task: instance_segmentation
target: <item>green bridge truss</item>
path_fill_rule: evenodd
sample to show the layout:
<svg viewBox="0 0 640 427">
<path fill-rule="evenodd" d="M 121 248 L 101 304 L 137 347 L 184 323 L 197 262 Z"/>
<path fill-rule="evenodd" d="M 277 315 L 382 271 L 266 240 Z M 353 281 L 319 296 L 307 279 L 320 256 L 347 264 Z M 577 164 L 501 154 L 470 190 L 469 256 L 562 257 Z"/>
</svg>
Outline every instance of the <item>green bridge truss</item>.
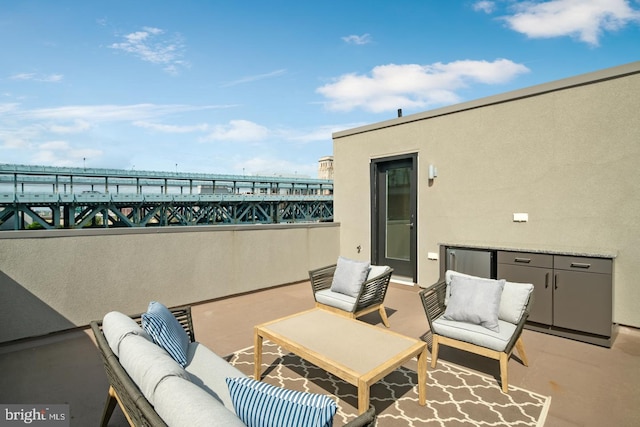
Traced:
<svg viewBox="0 0 640 427">
<path fill-rule="evenodd" d="M 0 165 L 0 230 L 12 230 L 38 228 L 130 227 L 289 223 L 296 222 L 327 222 L 333 220 L 333 181 L 306 178 L 224 175 L 50 167 L 11 165 Z"/>
</svg>

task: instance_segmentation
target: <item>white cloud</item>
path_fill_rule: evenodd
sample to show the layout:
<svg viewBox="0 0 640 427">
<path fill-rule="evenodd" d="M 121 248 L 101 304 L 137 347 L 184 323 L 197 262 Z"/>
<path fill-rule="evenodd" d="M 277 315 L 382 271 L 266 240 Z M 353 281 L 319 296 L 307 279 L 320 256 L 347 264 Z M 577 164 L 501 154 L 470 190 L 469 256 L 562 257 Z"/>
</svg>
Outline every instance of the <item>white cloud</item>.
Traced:
<svg viewBox="0 0 640 427">
<path fill-rule="evenodd" d="M 547 38 L 567 36 L 576 37 L 580 40 L 592 45 L 598 45 L 600 37 L 604 31 L 616 31 L 633 22 L 640 23 L 640 11 L 632 8 L 627 0 L 553 0 L 544 2 L 524 2 L 515 6 L 516 10 L 514 15 L 502 17 L 513 30 L 524 34 L 531 38 Z"/>
<path fill-rule="evenodd" d="M 123 36 L 124 41 L 111 44 L 110 48 L 123 51 L 131 54 L 144 61 L 164 66 L 165 71 L 173 75 L 177 74 L 181 67 L 188 67 L 188 63 L 181 59 L 184 52 L 184 44 L 180 36 L 174 36 L 170 38 L 163 37 L 165 31 L 161 29 L 152 27 L 143 27 L 143 31 L 134 32 Z"/>
<path fill-rule="evenodd" d="M 42 75 L 35 73 L 19 73 L 8 77 L 12 80 L 26 81 L 30 80 L 40 82 L 51 83 L 55 83 L 59 82 L 63 80 L 63 75 L 60 74 Z"/>
<path fill-rule="evenodd" d="M 69 125 L 62 125 L 54 124 L 49 127 L 49 130 L 54 133 L 61 134 L 67 134 L 80 133 L 88 130 L 91 128 L 91 124 L 84 120 L 75 120 L 73 124 Z"/>
<path fill-rule="evenodd" d="M 473 4 L 473 9 L 476 11 L 481 11 L 485 13 L 490 14 L 495 10 L 496 6 L 494 1 L 477 1 L 477 2 Z"/>
<path fill-rule="evenodd" d="M 492 62 L 468 60 L 457 61 L 445 64 L 437 63 L 430 65 L 406 64 L 402 65 L 390 64 L 375 67 L 368 75 L 349 74 L 341 76 L 333 82 L 320 87 L 315 91 L 328 98 L 327 107 L 332 110 L 347 111 L 359 108 L 377 113 L 402 108 L 410 109 L 459 102 L 460 98 L 455 91 L 473 83 L 492 84 L 506 83 L 518 75 L 530 71 L 526 66 L 505 59 L 499 59 Z"/>
<path fill-rule="evenodd" d="M 222 87 L 228 87 L 251 82 L 280 76 L 286 74 L 287 70 L 285 69 L 280 69 L 268 73 L 249 76 L 243 77 L 234 81 L 227 83 L 222 85 Z"/>
<path fill-rule="evenodd" d="M 132 122 L 140 120 L 146 120 L 172 114 L 220 108 L 228 108 L 232 105 L 206 106 L 196 106 L 180 104 L 142 104 L 120 105 L 108 105 L 75 105 L 58 107 L 27 110 L 20 110 L 14 106 L 8 113 L 15 118 L 30 120 L 84 120 L 91 123 L 109 121 L 117 121 Z M 3 104 L 6 105 L 16 105 L 14 104 Z"/>
<path fill-rule="evenodd" d="M 317 176 L 317 164 L 306 164 L 296 163 L 280 158 L 266 156 L 264 157 L 256 157 L 246 160 L 238 162 L 234 165 L 234 170 L 238 172 L 242 172 L 248 175 L 275 176 L 287 176 L 296 175 L 302 177 L 313 177 Z"/>
<path fill-rule="evenodd" d="M 367 34 L 359 35 L 351 35 L 343 37 L 342 36 L 342 40 L 349 44 L 362 45 L 366 44 L 371 43 L 372 40 L 370 34 L 366 33 Z"/>
<path fill-rule="evenodd" d="M 155 123 L 144 121 L 137 121 L 133 123 L 136 126 L 164 133 L 181 133 L 202 132 L 206 131 L 210 128 L 206 123 L 195 125 L 170 125 Z"/>
<path fill-rule="evenodd" d="M 214 127 L 212 132 L 203 139 L 206 141 L 259 141 L 269 137 L 270 132 L 267 128 L 250 121 L 244 120 L 231 120 L 228 125 L 219 125 Z"/>
<path fill-rule="evenodd" d="M 333 125 L 327 125 L 308 130 L 299 130 L 285 131 L 281 132 L 283 139 L 290 141 L 304 143 L 320 141 L 332 141 L 332 134 L 339 131 L 364 125 L 366 123 L 349 123 L 351 124 Z"/>
<path fill-rule="evenodd" d="M 102 150 L 86 148 L 76 148 L 72 146 L 66 141 L 58 140 L 44 142 L 36 146 L 35 151 L 31 159 L 32 163 L 54 166 L 78 166 L 79 162 L 86 158 L 100 158 L 103 154 Z"/>
<path fill-rule="evenodd" d="M 0 113 L 6 113 L 14 111 L 18 109 L 20 104 L 18 103 L 0 103 Z"/>
</svg>

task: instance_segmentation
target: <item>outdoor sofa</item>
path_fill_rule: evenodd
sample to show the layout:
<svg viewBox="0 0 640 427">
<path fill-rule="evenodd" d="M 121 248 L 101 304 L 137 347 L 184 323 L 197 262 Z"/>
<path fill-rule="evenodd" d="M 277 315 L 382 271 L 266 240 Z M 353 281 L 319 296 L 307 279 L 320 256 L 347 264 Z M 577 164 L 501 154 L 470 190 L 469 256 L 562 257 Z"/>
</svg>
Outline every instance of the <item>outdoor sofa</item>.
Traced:
<svg viewBox="0 0 640 427">
<path fill-rule="evenodd" d="M 190 306 L 167 309 L 187 335 L 187 349 L 183 366 L 175 357 L 173 348 L 169 348 L 169 352 L 157 345 L 147 331 L 140 326 L 145 313 L 129 316 L 114 311 L 107 314 L 102 321 L 92 321 L 91 326 L 103 361 L 110 386 L 100 426 L 107 426 L 116 404 L 120 405 L 131 426 L 242 426 L 246 425 L 236 413 L 233 399 L 229 391 L 232 384 L 253 381 L 222 358 L 195 340 Z M 375 409 L 371 406 L 368 410 L 345 425 L 350 427 L 371 426 L 375 425 Z M 264 383 L 254 382 L 259 387 L 270 387 L 290 394 L 301 393 L 278 388 Z M 321 399 L 331 399 L 326 396 L 316 395 Z"/>
</svg>

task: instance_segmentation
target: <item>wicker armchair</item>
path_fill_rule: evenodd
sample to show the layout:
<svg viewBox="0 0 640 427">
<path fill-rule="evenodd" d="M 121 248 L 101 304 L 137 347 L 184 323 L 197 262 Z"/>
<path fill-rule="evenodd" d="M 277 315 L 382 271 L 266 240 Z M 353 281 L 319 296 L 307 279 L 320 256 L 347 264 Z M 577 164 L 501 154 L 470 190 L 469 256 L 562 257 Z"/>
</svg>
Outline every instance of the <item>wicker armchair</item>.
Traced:
<svg viewBox="0 0 640 427">
<path fill-rule="evenodd" d="M 368 278 L 361 286 L 359 294 L 354 298 L 346 295 L 334 293 L 330 290 L 337 264 L 309 271 L 310 282 L 317 307 L 350 317 L 354 319 L 368 313 L 378 311 L 384 325 L 389 328 L 388 318 L 385 311 L 384 302 L 393 270 L 388 267 L 383 267 L 384 272 L 373 277 Z M 375 266 L 372 268 L 382 268 Z"/>
<path fill-rule="evenodd" d="M 420 296 L 427 318 L 432 335 L 431 365 L 434 369 L 437 363 L 439 347 L 441 344 L 478 354 L 492 359 L 499 360 L 502 391 L 508 394 L 508 375 L 507 364 L 515 347 L 524 366 L 529 366 L 521 335 L 528 316 L 532 302 L 531 292 L 534 286 L 528 284 L 512 283 L 507 282 L 509 289 L 505 286 L 501 301 L 501 310 L 502 304 L 509 305 L 520 298 L 518 310 L 522 309 L 519 319 L 512 319 L 507 322 L 501 319 L 499 320 L 502 333 L 496 333 L 477 325 L 441 319 L 446 309 L 447 293 L 451 275 L 460 274 L 453 272 L 447 272 L 447 280 L 443 280 L 420 292 Z M 513 296 L 511 292 L 516 292 L 517 298 Z M 505 292 L 509 293 L 509 297 L 505 297 Z"/>
</svg>

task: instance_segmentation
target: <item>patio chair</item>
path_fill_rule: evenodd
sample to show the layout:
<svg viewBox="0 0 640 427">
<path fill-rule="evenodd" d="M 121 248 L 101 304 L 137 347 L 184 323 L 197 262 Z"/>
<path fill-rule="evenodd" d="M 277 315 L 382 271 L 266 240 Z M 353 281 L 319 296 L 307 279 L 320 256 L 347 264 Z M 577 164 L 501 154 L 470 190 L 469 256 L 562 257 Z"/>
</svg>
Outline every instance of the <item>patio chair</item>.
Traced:
<svg viewBox="0 0 640 427">
<path fill-rule="evenodd" d="M 314 298 L 316 302 L 316 306 L 354 319 L 371 312 L 378 311 L 384 325 L 389 328 L 388 320 L 384 305 L 384 301 L 393 269 L 387 266 L 370 266 L 369 263 L 355 261 L 340 257 L 337 264 L 309 271 L 309 275 Z"/>
<path fill-rule="evenodd" d="M 432 368 L 436 367 L 440 345 L 445 345 L 499 360 L 502 391 L 508 394 L 508 361 L 515 347 L 524 366 L 529 366 L 521 336 L 524 325 L 529 315 L 532 299 L 533 285 L 480 278 L 448 270 L 445 274 L 445 279 L 421 291 L 420 295 L 432 335 Z"/>
</svg>

